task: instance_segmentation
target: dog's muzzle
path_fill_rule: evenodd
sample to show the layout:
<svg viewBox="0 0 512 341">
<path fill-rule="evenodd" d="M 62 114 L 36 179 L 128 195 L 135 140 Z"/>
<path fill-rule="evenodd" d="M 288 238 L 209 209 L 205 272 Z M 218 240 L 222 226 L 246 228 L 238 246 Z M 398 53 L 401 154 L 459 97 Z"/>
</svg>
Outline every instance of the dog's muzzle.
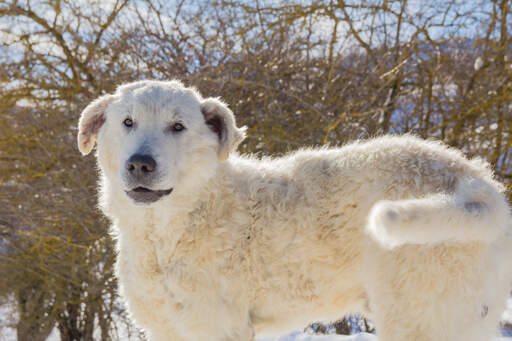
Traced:
<svg viewBox="0 0 512 341">
<path fill-rule="evenodd" d="M 127 195 L 136 202 L 141 203 L 152 203 L 171 193 L 173 189 L 159 190 L 150 189 L 152 183 L 156 180 L 158 172 L 157 171 L 157 163 L 151 155 L 145 154 L 140 154 L 136 153 L 130 157 L 126 163 L 126 179 L 129 183 L 134 184 L 132 189 L 126 191 Z"/>
</svg>

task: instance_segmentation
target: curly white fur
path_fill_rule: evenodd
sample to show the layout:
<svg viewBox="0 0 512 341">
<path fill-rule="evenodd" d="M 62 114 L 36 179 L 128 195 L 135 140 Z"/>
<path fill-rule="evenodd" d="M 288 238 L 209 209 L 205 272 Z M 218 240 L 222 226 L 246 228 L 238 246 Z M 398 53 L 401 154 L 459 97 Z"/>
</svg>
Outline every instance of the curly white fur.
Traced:
<svg viewBox="0 0 512 341">
<path fill-rule="evenodd" d="M 489 341 L 494 334 L 510 288 L 510 270 L 504 260 L 511 259 L 510 214 L 500 185 L 485 162 L 465 159 L 462 154 L 439 143 L 408 136 L 386 137 L 350 144 L 340 148 L 303 149 L 280 158 L 262 158 L 236 155 L 233 151 L 244 136 L 244 129 L 237 128 L 232 112 L 219 99 L 203 99 L 197 92 L 176 81 L 167 82 L 145 81 L 121 86 L 116 93 L 97 100 L 84 110 L 79 127 L 79 148 L 85 154 L 98 142 L 97 156 L 101 171 L 101 207 L 112 220 L 118 247 L 117 272 L 122 293 L 133 319 L 148 331 L 151 340 L 254 340 L 255 334 L 277 334 L 317 320 L 334 320 L 350 312 L 364 312 L 375 321 L 380 341 L 447 341 L 460 340 Z M 151 204 L 136 204 L 125 193 L 127 186 L 122 177 L 125 161 L 142 146 L 152 152 L 163 174 L 154 185 L 159 188 L 174 188 L 172 193 Z M 170 134 L 165 126 L 178 120 L 187 128 L 179 134 Z M 128 133 L 121 125 L 127 114 L 136 122 L 138 128 Z M 212 116 L 223 125 L 220 133 L 206 123 Z"/>
</svg>

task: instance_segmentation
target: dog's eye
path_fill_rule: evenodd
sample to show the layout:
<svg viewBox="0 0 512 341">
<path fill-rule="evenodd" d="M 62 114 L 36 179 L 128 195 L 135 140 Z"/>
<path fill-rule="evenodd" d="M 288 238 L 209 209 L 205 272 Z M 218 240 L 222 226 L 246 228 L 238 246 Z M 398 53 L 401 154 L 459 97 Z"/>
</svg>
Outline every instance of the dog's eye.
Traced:
<svg viewBox="0 0 512 341">
<path fill-rule="evenodd" d="M 133 120 L 129 118 L 126 118 L 123 122 L 123 124 L 127 127 L 132 127 L 133 125 Z"/>
<path fill-rule="evenodd" d="M 177 132 L 181 131 L 185 129 L 184 125 L 180 123 L 174 123 L 171 128 L 172 130 Z"/>
</svg>

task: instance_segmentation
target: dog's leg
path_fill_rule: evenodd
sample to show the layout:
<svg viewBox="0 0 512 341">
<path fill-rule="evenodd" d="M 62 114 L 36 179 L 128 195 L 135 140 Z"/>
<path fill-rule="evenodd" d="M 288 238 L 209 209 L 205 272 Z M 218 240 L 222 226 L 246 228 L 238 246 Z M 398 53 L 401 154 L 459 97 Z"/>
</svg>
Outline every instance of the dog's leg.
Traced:
<svg viewBox="0 0 512 341">
<path fill-rule="evenodd" d="M 148 337 L 149 341 L 193 341 L 198 340 L 221 341 L 255 341 L 254 331 L 251 327 L 245 328 L 240 327 L 235 330 L 231 330 L 222 324 L 218 324 L 216 328 L 208 327 L 206 329 L 207 323 L 195 322 L 197 323 L 184 322 L 185 326 L 179 326 L 182 330 L 182 336 L 178 335 L 173 331 L 162 326 L 155 326 L 155 328 L 148 331 Z"/>
<path fill-rule="evenodd" d="M 367 275 L 367 289 L 373 319 L 375 323 L 379 341 L 490 341 L 496 336 L 499 319 L 505 303 L 507 292 L 501 288 L 502 278 L 497 278 L 490 255 L 490 247 L 484 243 L 473 243 L 430 246 L 414 245 L 401 246 L 390 250 L 382 248 L 378 243 L 371 242 L 366 253 L 364 269 Z M 501 283 L 499 287 L 489 282 L 490 277 Z"/>
<path fill-rule="evenodd" d="M 187 341 L 175 334 L 174 332 L 170 331 L 157 331 L 155 330 L 151 332 L 148 332 L 148 337 L 149 341 Z"/>
<path fill-rule="evenodd" d="M 195 304 L 188 312 L 182 315 L 181 324 L 179 328 L 180 333 L 185 341 L 205 340 L 214 341 L 255 341 L 255 335 L 253 327 L 250 321 L 249 312 L 221 301 L 206 300 L 204 296 L 203 299 L 195 302 L 204 304 Z"/>
</svg>

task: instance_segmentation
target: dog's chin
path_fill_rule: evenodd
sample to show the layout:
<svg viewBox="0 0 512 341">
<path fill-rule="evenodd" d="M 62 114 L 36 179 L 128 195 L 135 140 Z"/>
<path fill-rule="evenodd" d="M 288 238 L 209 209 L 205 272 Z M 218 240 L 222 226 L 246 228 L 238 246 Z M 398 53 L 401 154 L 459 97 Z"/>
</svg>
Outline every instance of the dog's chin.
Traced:
<svg viewBox="0 0 512 341">
<path fill-rule="evenodd" d="M 173 188 L 168 189 L 164 190 L 153 190 L 148 188 L 142 187 L 137 187 L 130 190 L 125 191 L 128 197 L 132 199 L 136 204 L 142 204 L 147 205 L 156 202 L 162 198 L 168 196 L 173 190 Z"/>
</svg>

